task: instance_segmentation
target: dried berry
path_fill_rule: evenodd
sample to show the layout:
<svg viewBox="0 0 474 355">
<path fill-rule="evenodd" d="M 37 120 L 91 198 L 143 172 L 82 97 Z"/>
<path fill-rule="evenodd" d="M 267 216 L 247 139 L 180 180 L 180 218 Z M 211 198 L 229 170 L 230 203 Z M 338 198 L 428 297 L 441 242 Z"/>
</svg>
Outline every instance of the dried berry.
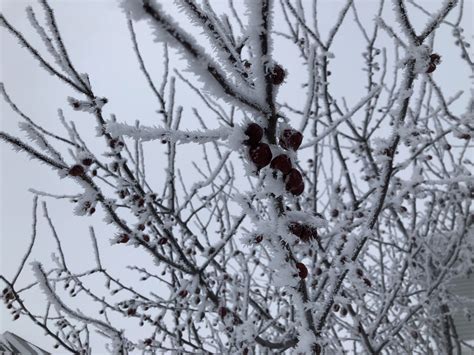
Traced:
<svg viewBox="0 0 474 355">
<path fill-rule="evenodd" d="M 253 146 L 257 145 L 261 140 L 263 136 L 263 130 L 261 126 L 255 123 L 250 123 L 247 127 L 244 133 L 249 137 L 248 140 L 244 141 L 244 143 L 248 145 Z"/>
<path fill-rule="evenodd" d="M 150 240 L 150 239 L 149 235 L 145 234 L 143 235 L 143 239 L 145 242 L 149 242 Z"/>
<path fill-rule="evenodd" d="M 260 243 L 263 239 L 263 235 L 257 235 L 254 240 L 256 244 L 257 243 Z"/>
<path fill-rule="evenodd" d="M 348 314 L 348 310 L 347 309 L 343 307 L 342 309 L 341 307 L 340 314 L 343 318 L 344 317 Z"/>
<path fill-rule="evenodd" d="M 258 169 L 260 169 L 268 165 L 270 162 L 272 158 L 272 154 L 270 148 L 267 144 L 263 143 L 260 143 L 255 146 L 250 148 L 249 151 L 249 155 L 251 160 L 255 165 Z"/>
<path fill-rule="evenodd" d="M 360 277 L 362 277 L 364 275 L 362 269 L 358 269 L 360 268 L 356 269 L 356 274 Z"/>
<path fill-rule="evenodd" d="M 168 239 L 164 237 L 163 237 L 159 239 L 158 243 L 159 245 L 163 245 L 167 243 Z"/>
<path fill-rule="evenodd" d="M 338 312 L 340 309 L 339 303 L 338 305 L 337 303 L 333 305 L 333 308 L 334 312 Z"/>
<path fill-rule="evenodd" d="M 80 176 L 84 174 L 84 169 L 82 165 L 77 164 L 77 165 L 72 166 L 69 170 L 68 174 L 75 177 Z"/>
<path fill-rule="evenodd" d="M 286 129 L 281 133 L 279 142 L 281 147 L 287 150 L 291 149 L 295 151 L 299 148 L 302 142 L 303 137 L 302 133 L 296 130 L 292 129 Z"/>
<path fill-rule="evenodd" d="M 273 85 L 278 85 L 282 84 L 285 78 L 286 74 L 285 70 L 279 65 L 277 64 L 272 67 L 270 74 L 270 78 L 272 82 Z"/>
<path fill-rule="evenodd" d="M 304 264 L 299 262 L 297 264 L 296 262 L 296 267 L 298 270 L 298 274 L 301 279 L 305 279 L 308 275 L 308 270 Z"/>
<path fill-rule="evenodd" d="M 339 210 L 337 209 L 333 209 L 331 212 L 331 217 L 336 218 L 339 216 Z"/>
<path fill-rule="evenodd" d="M 183 298 L 187 296 L 188 295 L 188 291 L 186 290 L 181 290 L 178 295 Z"/>
<path fill-rule="evenodd" d="M 276 156 L 271 162 L 270 167 L 276 170 L 280 171 L 285 175 L 289 173 L 292 167 L 292 164 L 290 159 L 287 155 L 283 154 Z"/>
</svg>

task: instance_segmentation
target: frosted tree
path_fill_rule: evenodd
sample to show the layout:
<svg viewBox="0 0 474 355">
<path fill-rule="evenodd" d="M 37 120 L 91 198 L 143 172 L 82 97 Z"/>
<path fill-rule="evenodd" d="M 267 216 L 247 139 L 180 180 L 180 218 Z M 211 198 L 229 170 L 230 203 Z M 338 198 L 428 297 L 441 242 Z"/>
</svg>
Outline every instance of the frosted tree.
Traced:
<svg viewBox="0 0 474 355">
<path fill-rule="evenodd" d="M 436 73 L 443 68 L 443 51 L 435 48 L 437 29 L 448 29 L 457 45 L 457 63 L 473 73 L 473 64 L 462 26 L 463 0 L 440 1 L 435 12 L 414 0 L 379 1 L 376 19 L 364 21 L 362 2 L 346 0 L 328 28 L 322 28 L 317 0 L 247 0 L 244 4 L 229 0 L 226 13 L 216 12 L 212 1 L 178 0 L 176 5 L 188 18 L 187 24 L 169 15 L 169 1 L 129 0 L 120 3 L 128 20 L 131 48 L 153 97 L 159 123 L 153 126 L 115 112 L 105 93 L 96 91 L 93 78 L 76 67 L 50 3 L 40 0 L 45 22 L 28 6 L 27 17 L 45 46 L 39 50 L 2 14 L 1 25 L 49 73 L 75 92 L 58 112 L 64 135 L 55 134 L 35 122 L 35 117 L 22 110 L 2 83 L 3 98 L 19 118 L 27 140 L 0 131 L 1 141 L 56 171 L 59 179 L 72 179 L 80 191 L 72 196 L 33 189 L 32 241 L 15 275 L 0 275 L 4 288 L 2 296 L 14 319 L 27 317 L 55 341 L 57 348 L 77 354 L 94 354 L 93 339 L 100 337 L 111 353 L 267 354 L 272 353 L 319 354 L 459 353 L 461 345 L 451 314 L 464 306 L 464 301 L 451 292 L 450 281 L 472 271 L 473 253 L 472 177 L 473 92 L 461 87 L 454 93 L 446 93 L 437 82 Z M 97 233 L 97 224 L 89 226 L 94 263 L 72 268 L 62 246 L 67 240 L 56 231 L 54 217 L 48 211 L 48 201 L 60 199 L 85 221 L 100 213 L 114 233 Z M 362 71 L 366 79 L 365 93 L 358 90 L 343 98 L 331 85 L 333 62 L 341 56 L 333 49 L 336 38 L 361 35 L 366 44 L 358 53 L 342 54 L 346 66 L 353 66 L 351 56 L 364 56 Z M 137 277 L 123 280 L 114 267 L 103 262 L 102 253 L 112 253 L 119 248 L 137 248 L 143 255 L 125 267 Z M 51 261 L 31 259 L 31 249 L 41 239 L 37 232 L 37 218 L 45 219 L 57 244 Z M 135 24 L 146 20 L 163 55 L 161 63 L 143 56 Z M 80 111 L 96 134 L 96 141 L 86 140 L 67 115 L 68 110 Z M 289 69 L 274 56 L 276 42 L 294 46 L 290 55 L 296 64 Z M 291 103 L 283 91 L 289 77 L 300 75 L 298 104 Z M 177 100 L 177 83 L 199 97 L 200 103 Z M 32 311 L 31 291 L 41 290 L 44 313 Z M 193 145 L 193 154 L 177 159 L 186 145 Z M 155 78 L 148 68 L 159 65 L 164 76 Z M 358 33 L 344 33 L 348 20 L 357 26 Z M 176 57 L 187 63 L 187 71 L 175 68 Z M 21 276 L 33 273 L 35 282 L 25 285 Z M 414 15 L 425 19 L 422 27 L 412 25 Z M 99 238 L 112 241 L 107 250 L 99 247 Z M 191 171 L 182 167 L 182 159 L 192 164 Z M 162 179 L 151 178 L 158 171 Z"/>
</svg>

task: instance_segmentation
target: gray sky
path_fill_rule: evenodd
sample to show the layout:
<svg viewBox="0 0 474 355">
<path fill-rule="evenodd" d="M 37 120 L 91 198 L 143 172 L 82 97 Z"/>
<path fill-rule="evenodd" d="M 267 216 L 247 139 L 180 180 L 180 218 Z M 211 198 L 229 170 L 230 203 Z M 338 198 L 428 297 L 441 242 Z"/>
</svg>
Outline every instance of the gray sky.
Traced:
<svg viewBox="0 0 474 355">
<path fill-rule="evenodd" d="M 96 92 L 109 98 L 106 113 L 116 113 L 118 120 L 132 123 L 137 119 L 150 124 L 158 124 L 155 101 L 140 72 L 133 52 L 124 14 L 118 9 L 116 0 L 61 2 L 57 0 L 50 2 L 56 12 L 59 26 L 76 67 L 89 74 Z M 28 188 L 68 194 L 81 191 L 67 179 L 59 180 L 57 174 L 27 158 L 25 154 L 13 152 L 3 142 L 0 147 L 0 273 L 12 277 L 30 239 L 32 195 Z M 0 30 L 1 58 L 0 77 L 11 97 L 21 109 L 46 128 L 58 133 L 64 132 L 57 118 L 57 108 L 64 108 L 67 120 L 73 120 L 84 135 L 93 138 L 89 116 L 69 110 L 66 103 L 67 95 L 77 97 L 74 92 L 39 68 L 38 64 L 27 54 L 5 30 Z M 71 204 L 48 199 L 49 212 L 62 239 L 70 265 L 75 265 L 78 272 L 84 264 L 93 266 L 88 228 L 91 223 L 97 228 L 100 245 L 107 249 L 108 234 L 113 231 L 102 223 L 100 214 L 91 218 L 73 216 Z M 360 69 L 364 60 L 361 55 L 362 42 L 360 33 L 356 29 L 350 13 L 332 51 L 336 54 L 332 79 L 333 91 L 346 98 L 350 107 L 361 99 L 366 79 Z M 458 67 L 459 49 L 453 46 L 450 31 L 445 28 L 437 35 L 435 48 L 443 57 L 443 62 L 436 73 L 436 78 L 448 96 L 472 87 L 466 67 Z M 306 98 L 297 91 L 306 74 L 299 63 L 298 54 L 281 39 L 275 43 L 275 57 L 289 72 L 288 80 L 279 95 L 300 108 Z M 9 330 L 51 351 L 52 342 L 44 337 L 41 331 L 24 317 L 14 323 L 3 305 L 0 309 L 0 332 Z M 37 47 L 44 48 L 26 19 L 24 8 L 31 3 L 42 14 L 35 1 L 0 0 L 3 14 Z M 154 78 L 161 80 L 162 45 L 154 43 L 147 25 L 142 22 L 137 24 L 137 34 L 145 59 Z M 55 244 L 44 220 L 40 217 L 37 243 L 32 258 L 48 263 Z M 190 128 L 198 126 L 189 113 L 191 106 L 203 106 L 190 91 L 178 90 L 178 98 L 185 107 L 185 127 Z M 18 136 L 22 135 L 17 127 L 18 117 L 1 101 L 1 130 Z M 333 21 L 342 1 L 321 1 L 321 27 L 324 31 Z M 112 264 L 118 260 L 129 260 L 141 254 L 114 248 L 104 256 Z M 360 1 L 360 16 L 366 21 L 372 18 L 378 1 Z M 412 12 L 414 25 L 421 27 L 425 18 L 418 12 Z M 473 1 L 467 1 L 465 5 L 465 19 L 472 18 Z M 171 0 L 164 0 L 164 8 L 171 13 L 177 14 Z M 226 9 L 226 1 L 212 0 L 218 10 Z M 429 8 L 435 8 L 439 1 L 420 1 Z M 30 271 L 26 270 L 22 285 L 32 280 Z M 466 36 L 472 39 L 473 29 L 472 25 L 466 28 Z M 183 156 L 193 153 L 193 146 L 184 148 Z M 283 22 L 277 18 L 275 27 L 284 31 Z M 44 300 L 40 294 L 37 300 L 40 311 Z M 175 67 L 184 67 L 173 55 Z M 466 101 L 461 99 L 459 104 L 462 108 Z"/>
</svg>

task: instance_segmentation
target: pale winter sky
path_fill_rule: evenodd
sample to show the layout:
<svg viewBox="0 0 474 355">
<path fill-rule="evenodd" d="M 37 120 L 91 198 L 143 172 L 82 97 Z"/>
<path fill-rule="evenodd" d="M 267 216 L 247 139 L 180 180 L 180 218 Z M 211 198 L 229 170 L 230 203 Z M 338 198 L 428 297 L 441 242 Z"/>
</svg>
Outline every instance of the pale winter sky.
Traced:
<svg viewBox="0 0 474 355">
<path fill-rule="evenodd" d="M 117 114 L 118 120 L 133 124 L 136 119 L 152 124 L 157 120 L 155 100 L 139 70 L 135 55 L 132 49 L 125 17 L 114 0 L 71 0 L 65 1 L 51 0 L 50 4 L 55 9 L 59 26 L 76 67 L 89 74 L 96 91 L 109 99 L 108 112 Z M 2 142 L 0 149 L 0 273 L 12 277 L 30 240 L 32 195 L 29 188 L 59 193 L 73 193 L 79 191 L 71 182 L 59 179 L 57 174 L 29 159 L 23 154 L 14 152 Z M 1 56 L 0 79 L 19 107 L 42 125 L 56 132 L 62 132 L 57 116 L 57 108 L 64 108 L 67 119 L 74 120 L 80 131 L 91 139 L 95 133 L 88 131 L 89 123 L 83 114 L 70 111 L 65 99 L 74 92 L 48 74 L 27 54 L 5 30 L 1 30 Z M 88 234 L 88 225 L 93 224 L 97 229 L 100 244 L 107 249 L 109 229 L 101 222 L 101 215 L 90 218 L 72 216 L 72 207 L 64 202 L 48 200 L 49 212 L 64 243 L 65 251 L 73 269 L 78 271 L 92 265 L 90 241 Z M 349 107 L 361 99 L 366 80 L 360 70 L 363 60 L 361 55 L 363 43 L 350 14 L 332 51 L 336 54 L 332 79 L 333 90 L 341 97 L 346 97 Z M 458 61 L 459 51 L 454 45 L 449 29 L 444 28 L 437 36 L 435 48 L 443 57 L 443 63 L 435 75 L 448 97 L 462 89 L 473 88 L 466 66 L 459 68 L 450 64 Z M 299 65 L 298 54 L 280 39 L 275 42 L 275 57 L 289 72 L 288 81 L 279 93 L 296 106 L 303 106 L 305 98 L 298 95 L 298 86 L 304 79 L 306 74 Z M 11 331 L 50 351 L 54 342 L 44 337 L 41 330 L 24 317 L 14 323 L 3 305 L 0 309 L 0 332 Z M 0 0 L 3 15 L 35 45 L 42 48 L 41 44 L 26 18 L 24 8 L 30 4 L 41 13 L 36 1 Z M 138 38 L 146 62 L 154 78 L 161 80 L 162 45 L 155 43 L 146 24 L 142 22 L 136 25 Z M 40 218 L 37 244 L 31 259 L 48 262 L 55 243 L 45 222 Z M 331 25 L 343 1 L 320 1 L 320 27 L 324 30 Z M 16 135 L 22 135 L 17 126 L 18 117 L 1 101 L 1 130 Z M 104 255 L 107 263 L 111 265 L 127 262 L 140 255 L 129 250 L 125 253 L 116 247 Z M 376 0 L 357 1 L 362 21 L 370 21 L 378 4 Z M 185 107 L 202 106 L 195 95 L 179 89 L 185 86 L 178 83 L 178 99 Z M 165 10 L 183 20 L 171 0 L 163 0 Z M 421 26 L 426 18 L 417 11 L 412 11 L 411 16 L 415 25 Z M 473 1 L 465 1 L 465 19 L 472 19 Z M 227 1 L 210 0 L 218 11 L 227 11 Z M 172 67 L 183 69 L 185 65 L 172 53 Z M 275 18 L 275 27 L 285 32 L 285 25 L 281 18 Z M 435 9 L 439 1 L 420 1 L 427 8 Z M 473 38 L 472 20 L 470 25 L 465 23 L 466 37 Z M 193 154 L 193 146 L 186 146 L 183 155 Z M 38 293 L 36 301 L 40 307 L 44 301 L 44 296 Z M 185 127 L 190 128 L 198 125 L 190 120 Z M 32 280 L 32 276 L 23 278 L 22 285 Z M 393 18 L 388 3 L 386 17 Z M 462 108 L 467 101 L 461 99 L 458 105 Z M 243 2 L 236 1 L 242 9 Z M 192 78 L 191 73 L 183 73 Z M 28 269 L 24 275 L 32 273 Z"/>
</svg>

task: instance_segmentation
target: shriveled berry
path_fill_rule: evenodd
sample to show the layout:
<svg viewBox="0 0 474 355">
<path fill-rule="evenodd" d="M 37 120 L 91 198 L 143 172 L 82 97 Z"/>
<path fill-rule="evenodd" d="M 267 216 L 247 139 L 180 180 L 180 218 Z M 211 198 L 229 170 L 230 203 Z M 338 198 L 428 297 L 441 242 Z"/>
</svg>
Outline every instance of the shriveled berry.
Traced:
<svg viewBox="0 0 474 355">
<path fill-rule="evenodd" d="M 255 146 L 251 147 L 249 150 L 249 155 L 251 160 L 255 165 L 258 169 L 260 169 L 266 166 L 270 163 L 272 158 L 272 154 L 270 148 L 267 144 L 263 143 L 260 143 Z"/>
<path fill-rule="evenodd" d="M 181 290 L 178 295 L 183 298 L 187 296 L 188 295 L 188 291 L 186 290 Z"/>
<path fill-rule="evenodd" d="M 273 169 L 281 171 L 284 175 L 288 174 L 292 168 L 292 164 L 290 159 L 287 155 L 283 154 L 277 156 L 272 160 L 270 165 Z"/>
<path fill-rule="evenodd" d="M 343 318 L 344 317 L 348 314 L 348 310 L 347 309 L 343 307 L 342 309 L 341 307 L 340 314 Z"/>
<path fill-rule="evenodd" d="M 254 240 L 256 244 L 257 243 L 260 243 L 263 239 L 263 235 L 257 235 Z"/>
<path fill-rule="evenodd" d="M 244 133 L 249 137 L 244 143 L 249 145 L 252 146 L 257 145 L 261 140 L 263 136 L 263 130 L 261 126 L 256 123 L 250 123 L 247 127 Z"/>
<path fill-rule="evenodd" d="M 298 270 L 298 274 L 301 279 L 305 279 L 308 275 L 308 270 L 306 266 L 302 263 L 298 262 L 297 264 L 296 262 L 296 267 Z"/>
<path fill-rule="evenodd" d="M 149 235 L 145 234 L 143 235 L 143 239 L 145 242 L 149 242 L 150 240 L 150 239 Z"/>
<path fill-rule="evenodd" d="M 167 243 L 168 239 L 167 241 L 167 238 L 163 237 L 159 239 L 158 243 L 159 245 L 163 245 Z"/>
<path fill-rule="evenodd" d="M 295 151 L 299 148 L 302 142 L 303 137 L 302 133 L 296 130 L 292 129 L 286 129 L 281 133 L 279 142 L 281 147 L 287 150 L 291 149 Z"/>
<path fill-rule="evenodd" d="M 84 174 L 84 169 L 82 165 L 77 164 L 77 165 L 72 166 L 69 170 L 68 174 L 75 177 L 80 176 Z"/>
</svg>

